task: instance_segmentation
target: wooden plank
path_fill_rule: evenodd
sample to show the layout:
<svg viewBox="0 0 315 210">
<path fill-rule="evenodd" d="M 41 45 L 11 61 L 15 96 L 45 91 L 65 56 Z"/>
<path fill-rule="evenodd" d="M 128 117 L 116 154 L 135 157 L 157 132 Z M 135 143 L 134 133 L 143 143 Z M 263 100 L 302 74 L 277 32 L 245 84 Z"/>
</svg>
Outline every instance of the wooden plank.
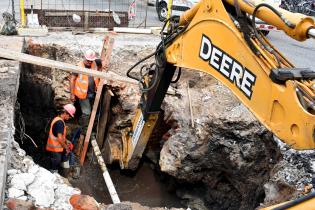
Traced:
<svg viewBox="0 0 315 210">
<path fill-rule="evenodd" d="M 103 78 L 109 81 L 117 81 L 125 83 L 126 82 L 132 84 L 138 84 L 137 82 L 133 80 L 126 77 L 121 76 L 113 72 L 102 72 L 94 70 L 88 69 L 74 65 L 58 61 L 48 59 L 35 56 L 7 49 L 1 48 L 0 49 L 0 58 L 4 58 L 8 59 L 15 60 L 26 63 L 42 66 L 57 69 L 63 70 L 63 71 L 75 73 L 88 75 L 96 77 Z"/>
<path fill-rule="evenodd" d="M 190 92 L 189 81 L 187 83 L 187 89 L 188 95 L 189 105 L 190 109 L 191 121 L 192 128 L 194 128 L 194 118 L 192 105 Z"/>
<path fill-rule="evenodd" d="M 95 118 L 100 98 L 102 92 L 105 79 L 101 79 L 97 88 L 97 91 L 93 106 L 93 108 L 91 114 L 87 131 L 84 142 L 83 148 L 80 159 L 80 164 L 83 166 L 85 159 L 86 154 L 92 131 Z M 104 45 L 107 45 L 108 43 L 108 47 L 104 46 L 102 47 L 102 51 L 105 49 L 107 49 L 105 58 L 111 59 L 110 58 L 110 56 L 107 56 L 107 54 L 112 52 L 113 42 L 107 41 L 106 37 L 104 40 Z M 100 53 L 103 54 L 103 53 L 104 52 Z"/>
<path fill-rule="evenodd" d="M 103 98 L 103 102 L 101 106 L 102 111 L 97 129 L 98 133 L 97 140 L 98 146 L 99 144 L 102 149 L 106 129 L 108 120 L 110 106 L 111 96 L 113 96 L 114 95 L 110 89 L 109 87 L 104 94 Z M 105 36 L 104 42 L 100 57 L 102 61 L 103 71 L 108 71 L 110 57 L 109 57 L 112 51 L 112 47 L 107 47 L 114 44 L 114 39 L 109 36 Z M 111 35 L 116 35 L 115 32 L 111 32 Z"/>
<path fill-rule="evenodd" d="M 99 123 L 97 129 L 97 142 L 100 147 L 101 148 L 102 148 L 104 143 L 105 133 L 109 117 L 110 113 L 110 107 L 111 97 L 110 90 L 106 90 L 103 97 L 103 102 L 101 106 L 102 108 L 101 115 L 99 119 Z"/>
<path fill-rule="evenodd" d="M 91 113 L 88 127 L 85 138 L 83 148 L 81 153 L 80 162 L 81 166 L 83 166 L 85 159 L 86 154 L 92 131 L 95 118 L 102 91 L 104 83 L 104 79 L 101 79 L 97 88 L 97 91 L 93 106 L 92 112 Z"/>
</svg>

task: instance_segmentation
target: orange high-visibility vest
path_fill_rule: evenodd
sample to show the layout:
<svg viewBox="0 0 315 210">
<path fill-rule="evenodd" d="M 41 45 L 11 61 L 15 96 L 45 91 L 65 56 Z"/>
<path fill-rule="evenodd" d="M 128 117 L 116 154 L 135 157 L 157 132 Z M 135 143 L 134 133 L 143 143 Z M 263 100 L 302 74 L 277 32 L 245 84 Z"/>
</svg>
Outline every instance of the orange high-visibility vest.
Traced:
<svg viewBox="0 0 315 210">
<path fill-rule="evenodd" d="M 57 121 L 61 120 L 64 124 L 63 138 L 65 141 L 66 133 L 66 126 L 63 120 L 59 117 L 55 117 L 52 122 L 51 125 L 49 133 L 49 136 L 47 142 L 46 149 L 47 151 L 56 152 L 63 152 L 63 148 L 64 149 L 61 144 L 58 140 L 58 137 L 54 136 L 53 133 L 53 126 Z"/>
<path fill-rule="evenodd" d="M 86 99 L 87 95 L 88 87 L 88 75 L 79 74 L 76 79 L 74 88 L 73 93 L 75 95 L 80 99 Z M 99 78 L 94 78 L 95 88 L 96 91 L 99 82 Z M 91 69 L 96 70 L 96 64 L 94 61 L 91 66 Z M 82 61 L 80 62 L 79 62 L 78 66 L 83 67 L 85 67 L 84 62 Z"/>
</svg>

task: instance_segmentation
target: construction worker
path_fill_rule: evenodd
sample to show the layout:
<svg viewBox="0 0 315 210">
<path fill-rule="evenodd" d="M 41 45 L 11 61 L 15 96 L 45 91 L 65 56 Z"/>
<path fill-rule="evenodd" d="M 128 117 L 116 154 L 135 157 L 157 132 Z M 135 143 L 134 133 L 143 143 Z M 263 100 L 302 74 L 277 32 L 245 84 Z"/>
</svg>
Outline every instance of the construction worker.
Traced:
<svg viewBox="0 0 315 210">
<path fill-rule="evenodd" d="M 66 104 L 61 112 L 61 113 L 52 120 L 48 138 L 46 146 L 46 150 L 50 152 L 51 166 L 51 171 L 53 172 L 57 172 L 60 167 L 60 162 L 61 164 L 63 154 L 64 152 L 69 153 L 69 149 L 67 144 L 66 133 L 66 128 L 65 121 L 69 120 L 71 118 L 69 117 L 74 117 L 76 110 L 73 104 Z"/>
<path fill-rule="evenodd" d="M 96 93 L 96 89 L 99 82 L 99 78 L 95 78 L 91 76 L 80 74 L 72 74 L 70 81 L 70 89 L 71 93 L 70 97 L 71 101 L 78 100 L 82 111 L 82 115 L 79 121 L 83 129 L 83 133 L 86 133 L 87 126 L 88 124 L 91 111 Z M 99 60 L 96 64 L 96 53 L 90 49 L 85 52 L 84 56 L 84 60 L 78 63 L 78 67 L 79 66 L 94 70 L 100 70 L 102 66 L 99 66 Z"/>
</svg>

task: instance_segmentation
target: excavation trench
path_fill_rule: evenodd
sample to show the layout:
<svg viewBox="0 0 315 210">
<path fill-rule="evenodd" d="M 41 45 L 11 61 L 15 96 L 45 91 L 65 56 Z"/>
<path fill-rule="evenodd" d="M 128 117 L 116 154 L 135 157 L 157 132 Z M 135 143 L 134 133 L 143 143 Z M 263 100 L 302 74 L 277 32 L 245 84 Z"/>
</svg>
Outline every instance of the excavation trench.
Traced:
<svg viewBox="0 0 315 210">
<path fill-rule="evenodd" d="M 265 129 L 251 116 L 247 119 L 244 115 L 250 115 L 225 88 L 210 78 L 198 73 L 184 72 L 180 83 L 173 87 L 179 91 L 175 94 L 166 96 L 164 107 L 165 111 L 165 116 L 152 139 L 137 171 L 121 171 L 116 163 L 109 166 L 111 176 L 121 200 L 136 202 L 149 206 L 184 207 L 190 207 L 194 209 L 253 209 L 265 200 L 264 184 L 269 180 L 271 170 L 281 157 L 276 145 L 272 140 L 272 135 Z M 18 132 L 15 137 L 25 151 L 39 164 L 44 167 L 48 167 L 48 160 L 45 148 L 50 121 L 57 113 L 58 108 L 69 102 L 68 81 L 68 73 L 32 65 L 24 64 L 21 69 L 20 86 L 18 95 L 19 109 L 16 109 L 16 126 L 19 131 L 24 132 L 33 138 L 38 146 L 36 149 L 29 139 L 22 138 Z M 130 124 L 139 96 L 137 87 L 127 87 L 117 84 L 111 84 L 111 88 L 114 94 L 110 106 L 110 118 L 106 131 L 106 139 L 120 139 L 120 129 Z M 111 203 L 103 178 L 92 152 L 89 152 L 79 179 L 69 179 L 73 186 L 81 189 L 83 194 L 92 195 L 98 202 Z M 75 64 L 81 57 L 79 53 L 73 53 L 63 46 L 34 44 L 30 43 L 27 50 L 29 54 Z M 190 83 L 193 99 L 196 125 L 193 129 L 190 124 L 190 116 L 186 97 L 188 80 L 194 80 Z M 68 123 L 75 127 L 76 121 Z M 106 148 L 101 151 L 106 152 Z"/>
<path fill-rule="evenodd" d="M 28 64 L 23 64 L 21 71 L 20 83 L 16 108 L 16 116 L 15 125 L 18 131 L 14 137 L 20 145 L 34 160 L 34 162 L 45 168 L 49 169 L 49 159 L 45 147 L 47 139 L 47 135 L 52 118 L 56 116 L 62 105 L 68 102 L 67 90 L 68 74 L 60 71 Z M 160 172 L 156 169 L 156 165 L 149 159 L 145 158 L 140 164 L 136 172 L 130 171 L 120 171 L 118 164 L 109 165 L 109 170 L 117 191 L 122 201 L 126 201 L 137 202 L 143 205 L 155 207 L 161 206 L 172 207 L 182 207 L 180 200 L 169 186 L 167 175 Z M 81 170 L 80 178 L 76 179 L 69 179 L 71 184 L 75 187 L 79 188 L 83 193 L 93 197 L 99 202 L 108 204 L 112 202 L 108 192 L 100 169 L 94 156 L 91 149 L 89 149 L 85 163 Z M 67 57 L 67 51 L 62 52 L 62 47 L 32 45 L 25 51 L 30 54 L 55 60 L 59 60 L 63 55 L 63 58 Z M 115 95 L 111 100 L 110 109 L 110 116 L 109 125 L 118 120 L 117 113 L 121 111 L 121 106 L 116 93 L 117 87 L 110 87 Z M 72 119 L 69 123 L 70 130 L 76 129 L 76 119 Z M 30 139 L 22 135 L 26 134 L 34 140 L 38 148 L 34 145 Z M 104 88 L 102 95 L 104 95 L 107 88 Z"/>
</svg>

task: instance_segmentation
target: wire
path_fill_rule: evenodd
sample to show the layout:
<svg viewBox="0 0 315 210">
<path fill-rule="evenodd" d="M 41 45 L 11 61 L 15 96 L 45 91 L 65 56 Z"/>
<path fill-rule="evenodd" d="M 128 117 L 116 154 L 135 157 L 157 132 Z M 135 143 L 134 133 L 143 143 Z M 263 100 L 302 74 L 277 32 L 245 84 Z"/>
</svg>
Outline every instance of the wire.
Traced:
<svg viewBox="0 0 315 210">
<path fill-rule="evenodd" d="M 36 148 L 38 148 L 37 144 L 35 142 L 32 138 L 33 137 L 31 137 L 27 134 L 24 132 L 23 135 L 23 139 L 24 137 L 24 136 L 31 140 L 31 141 Z M 19 133 L 20 133 L 21 136 L 22 132 L 18 129 L 16 127 L 15 130 Z"/>
<path fill-rule="evenodd" d="M 177 76 L 175 80 L 170 82 L 173 83 L 177 83 L 181 76 L 181 71 L 182 73 L 181 68 L 182 67 L 179 67 Z"/>
<path fill-rule="evenodd" d="M 140 60 L 127 70 L 127 73 L 126 73 L 128 77 L 138 81 L 142 80 L 141 79 L 140 77 L 140 79 L 136 77 L 135 77 L 130 74 L 133 69 L 141 63 L 148 59 L 154 55 L 155 55 L 157 51 L 154 52 L 150 54 L 144 58 Z"/>
<path fill-rule="evenodd" d="M 131 75 L 131 71 L 137 66 L 148 59 L 155 55 L 157 61 L 157 56 L 163 56 L 163 60 L 162 63 L 164 61 L 165 50 L 168 44 L 172 42 L 178 35 L 182 33 L 187 29 L 188 25 L 181 27 L 169 28 L 171 29 L 169 33 L 165 35 L 164 34 L 164 30 L 167 25 L 168 22 L 173 21 L 173 23 L 177 23 L 178 19 L 177 17 L 170 17 L 169 19 L 165 20 L 160 34 L 161 36 L 161 41 L 158 45 L 156 50 L 155 51 L 144 58 L 140 60 L 128 69 L 126 73 L 128 77 L 138 81 L 142 86 L 140 88 L 142 92 L 146 92 L 154 88 L 158 81 L 159 69 L 164 67 L 163 64 L 159 65 L 160 63 L 157 62 L 150 65 L 150 68 L 146 65 L 142 66 L 140 69 L 140 78 Z M 145 87 L 144 77 L 151 73 L 155 74 L 154 75 L 153 80 L 152 78 L 150 82 L 151 84 L 147 87 Z M 181 74 L 181 70 L 180 69 L 177 78 L 172 82 L 177 82 L 179 79 Z M 143 69 L 147 70 L 145 74 L 143 73 Z"/>
</svg>

